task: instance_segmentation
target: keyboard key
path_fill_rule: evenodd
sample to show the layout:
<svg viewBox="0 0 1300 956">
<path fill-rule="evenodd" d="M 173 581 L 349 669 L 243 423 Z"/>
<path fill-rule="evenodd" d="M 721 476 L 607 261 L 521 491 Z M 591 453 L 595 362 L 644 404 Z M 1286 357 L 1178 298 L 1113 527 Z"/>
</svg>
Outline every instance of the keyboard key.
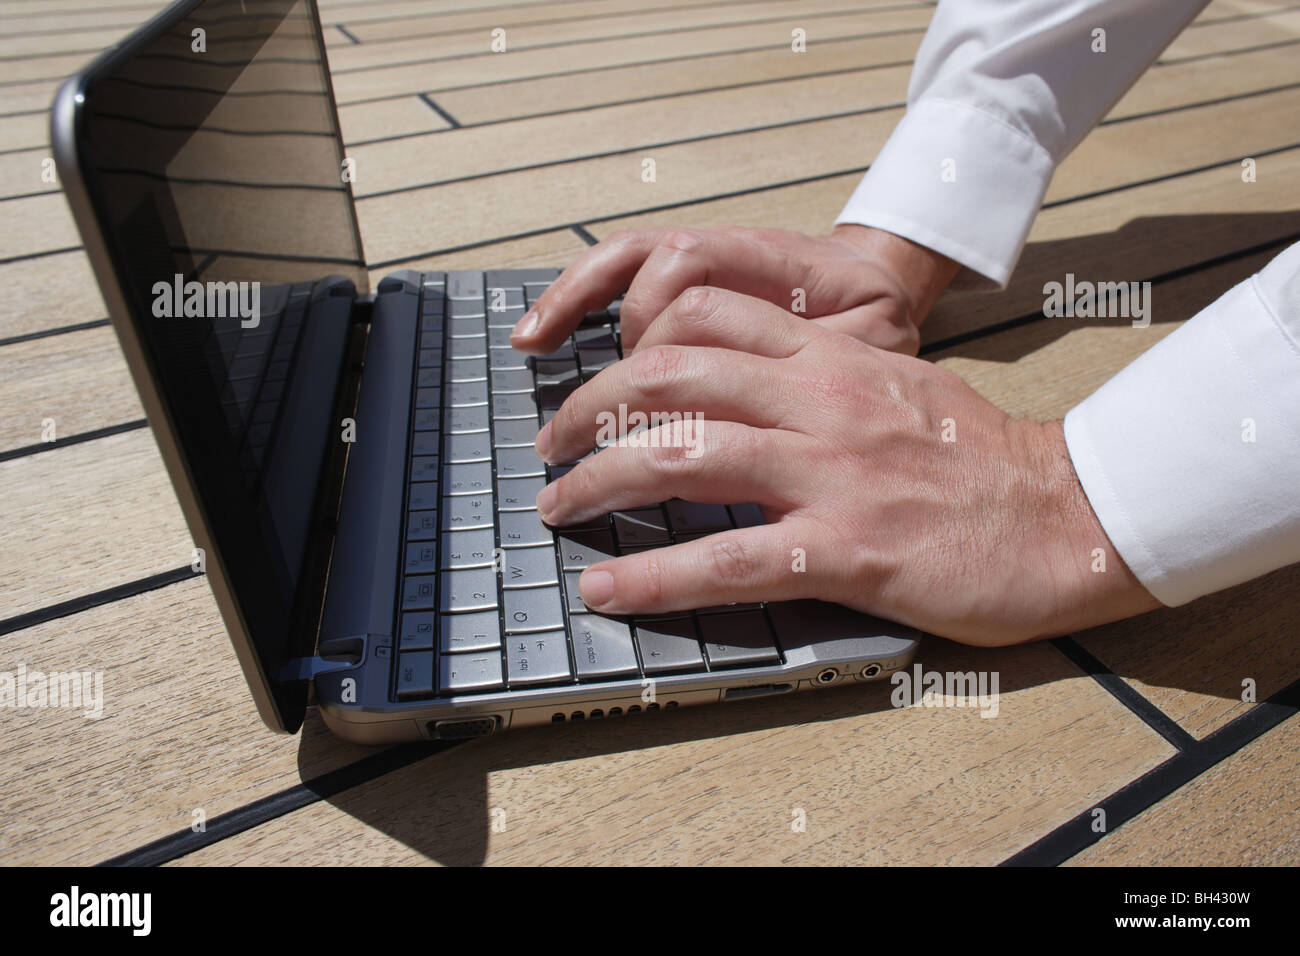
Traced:
<svg viewBox="0 0 1300 956">
<path fill-rule="evenodd" d="M 612 534 L 606 529 L 601 530 L 564 532 L 558 538 L 563 570 L 581 570 L 616 556 L 617 552 Z"/>
<path fill-rule="evenodd" d="M 572 338 L 577 344 L 580 355 L 583 349 L 608 349 L 617 351 L 616 341 L 610 328 L 606 325 L 587 328 L 580 328 L 574 332 Z"/>
<path fill-rule="evenodd" d="M 531 373 L 526 369 L 513 369 L 503 370 L 493 369 L 491 376 L 491 383 L 493 394 L 521 393 L 531 394 L 533 387 L 533 381 Z"/>
<path fill-rule="evenodd" d="M 489 349 L 506 349 L 510 348 L 510 339 L 513 329 L 510 327 L 498 327 L 489 325 L 487 332 L 487 337 Z"/>
<path fill-rule="evenodd" d="M 439 457 L 430 455 L 412 457 L 411 462 L 411 469 L 410 478 L 411 482 L 424 481 L 436 481 L 439 474 Z"/>
<path fill-rule="evenodd" d="M 444 496 L 479 495 L 490 492 L 492 487 L 492 474 L 490 462 L 448 464 L 444 467 L 442 478 Z"/>
<path fill-rule="evenodd" d="M 710 666 L 716 668 L 778 664 L 781 660 L 766 616 L 762 611 L 751 611 L 701 615 L 699 619 L 700 631 Z"/>
<path fill-rule="evenodd" d="M 456 496 L 446 498 L 442 509 L 442 526 L 444 531 L 453 532 L 458 530 L 485 529 L 491 530 L 494 526 L 493 499 L 490 494 Z"/>
<path fill-rule="evenodd" d="M 437 431 L 440 427 L 441 418 L 440 409 L 435 407 L 417 409 L 414 416 L 413 431 Z"/>
<path fill-rule="evenodd" d="M 520 370 L 529 371 L 527 355 L 512 348 L 491 347 L 488 358 L 490 368 L 495 371 Z"/>
<path fill-rule="evenodd" d="M 496 570 L 489 568 L 450 570 L 438 576 L 441 587 L 441 609 L 446 612 L 477 611 L 497 608 Z"/>
<path fill-rule="evenodd" d="M 508 447 L 533 447 L 539 430 L 535 421 L 527 419 L 515 419 L 495 422 L 493 439 L 495 447 L 499 448 Z"/>
<path fill-rule="evenodd" d="M 419 482 L 409 485 L 408 511 L 435 510 L 439 504 L 438 486 L 436 482 Z"/>
<path fill-rule="evenodd" d="M 552 544 L 554 540 L 553 534 L 542 522 L 536 510 L 499 513 L 501 547 L 508 549 Z"/>
<path fill-rule="evenodd" d="M 691 533 L 712 532 L 731 528 L 731 522 L 726 506 L 714 504 L 703 504 L 676 499 L 672 499 L 665 504 L 670 526 L 675 533 Z"/>
<path fill-rule="evenodd" d="M 558 585 L 558 576 L 553 546 L 512 549 L 504 553 L 504 563 L 502 569 L 503 587 L 507 589 L 516 588 L 528 588 L 546 585 Z"/>
<path fill-rule="evenodd" d="M 399 647 L 401 651 L 429 649 L 434 648 L 435 624 L 435 615 L 431 610 L 422 612 L 405 613 L 401 615 L 399 638 Z"/>
<path fill-rule="evenodd" d="M 493 285 L 489 284 L 486 291 L 487 308 L 489 312 L 500 312 L 509 309 L 523 308 L 525 304 L 525 299 L 523 287 L 514 284 L 506 285 Z"/>
<path fill-rule="evenodd" d="M 462 614 L 445 614 L 441 616 L 439 636 L 440 649 L 444 653 L 481 652 L 499 648 L 501 641 L 500 623 L 497 612 L 494 610 Z"/>
<path fill-rule="evenodd" d="M 691 618 L 676 618 L 642 623 L 638 622 L 636 626 L 636 640 L 640 650 L 644 671 L 647 676 L 672 672 L 704 670 L 704 661 L 696 635 L 695 626 Z"/>
<path fill-rule="evenodd" d="M 619 353 L 613 349 L 580 349 L 579 354 L 582 370 L 586 372 L 592 372 L 602 370 L 614 364 L 620 360 Z"/>
<path fill-rule="evenodd" d="M 542 408 L 550 410 L 558 410 L 572 393 L 579 387 L 580 382 L 575 378 L 560 384 L 539 386 L 537 396 L 538 402 Z"/>
<path fill-rule="evenodd" d="M 452 368 L 456 368 L 456 363 L 468 360 L 482 360 L 486 372 L 486 361 L 488 354 L 486 338 L 481 336 L 474 336 L 449 339 L 447 349 L 447 364 Z"/>
<path fill-rule="evenodd" d="M 447 295 L 449 299 L 458 300 L 470 299 L 479 301 L 483 299 L 485 287 L 483 274 L 476 272 L 452 272 L 447 275 Z"/>
<path fill-rule="evenodd" d="M 531 394 L 515 393 L 506 393 L 499 395 L 494 395 L 492 401 L 493 417 L 500 419 L 530 419 L 536 422 L 538 413 L 538 405 Z"/>
<path fill-rule="evenodd" d="M 439 542 L 443 569 L 451 569 L 492 567 L 494 563 L 494 535 L 492 527 L 479 530 L 463 530 L 449 531 L 443 534 Z"/>
<path fill-rule="evenodd" d="M 566 571 L 564 575 L 566 596 L 566 606 L 570 614 L 585 614 L 590 612 L 580 596 L 579 583 L 581 572 L 577 571 Z"/>
<path fill-rule="evenodd" d="M 504 624 L 507 634 L 563 628 L 564 622 L 561 603 L 561 593 L 558 586 L 537 588 L 504 591 Z"/>
<path fill-rule="evenodd" d="M 490 417 L 488 408 L 484 406 L 449 409 L 447 431 L 452 434 L 470 432 L 475 432 L 488 429 Z"/>
<path fill-rule="evenodd" d="M 491 435 L 487 431 L 475 433 L 454 433 L 447 436 L 444 452 L 446 463 L 455 464 L 477 462 L 487 462 L 491 460 Z"/>
<path fill-rule="evenodd" d="M 435 597 L 437 590 L 437 577 L 432 575 L 406 577 L 403 582 L 403 593 L 402 610 L 433 610 Z"/>
<path fill-rule="evenodd" d="M 550 360 L 538 359 L 535 363 L 534 372 L 537 386 L 552 385 L 557 385 L 577 380 L 579 372 L 576 360 Z"/>
<path fill-rule="evenodd" d="M 507 478 L 499 479 L 497 484 L 498 496 L 498 511 L 515 511 L 534 510 L 537 495 L 545 485 L 545 479 L 540 477 L 531 478 Z"/>
<path fill-rule="evenodd" d="M 520 306 L 505 309 L 499 312 L 489 312 L 487 316 L 487 323 L 489 328 L 513 328 L 523 316 L 525 311 L 524 307 Z"/>
<path fill-rule="evenodd" d="M 506 478 L 533 477 L 546 477 L 546 465 L 537 455 L 532 446 L 497 449 L 496 457 L 498 477 Z"/>
<path fill-rule="evenodd" d="M 571 674 L 565 633 L 561 630 L 511 636 L 506 638 L 506 653 L 509 682 L 511 686 L 531 686 L 570 681 Z"/>
<path fill-rule="evenodd" d="M 436 370 L 441 366 L 443 354 L 441 348 L 433 347 L 429 347 L 426 342 L 425 347 L 421 348 L 419 355 L 418 364 L 419 368 L 423 370 Z"/>
<path fill-rule="evenodd" d="M 611 680 L 638 677 L 639 673 L 630 627 L 619 619 L 592 614 L 572 615 L 570 623 L 576 670 L 579 681 Z"/>
<path fill-rule="evenodd" d="M 431 540 L 436 537 L 438 530 L 438 517 L 436 509 L 425 511 L 413 511 L 408 515 L 407 541 L 414 541 Z"/>
<path fill-rule="evenodd" d="M 485 692 L 504 689 L 502 673 L 501 656 L 499 651 L 489 651 L 484 653 L 462 653 L 441 655 L 439 662 L 439 685 L 444 693 L 451 694 Z"/>
<path fill-rule="evenodd" d="M 437 547 L 431 542 L 416 542 L 407 545 L 404 569 L 406 574 L 434 574 L 438 569 L 437 559 L 438 555 Z"/>
<path fill-rule="evenodd" d="M 441 407 L 441 388 L 427 388 L 418 388 L 416 394 L 416 407 L 419 409 L 437 409 Z"/>
<path fill-rule="evenodd" d="M 397 695 L 399 699 L 408 699 L 433 696 L 434 653 L 430 650 L 403 653 L 399 656 L 397 687 Z"/>
<path fill-rule="evenodd" d="M 478 405 L 486 405 L 488 400 L 488 393 L 486 380 L 477 382 L 467 382 L 450 384 L 447 389 L 447 401 L 453 407 L 462 407 Z"/>
<path fill-rule="evenodd" d="M 670 539 L 662 511 L 658 507 L 651 509 L 640 509 L 613 513 L 614 528 L 620 548 L 659 546 L 668 543 Z"/>
<path fill-rule="evenodd" d="M 433 368 L 422 368 L 418 370 L 416 385 L 421 388 L 434 387 L 440 387 L 442 383 L 442 371 L 438 366 Z"/>
<path fill-rule="evenodd" d="M 449 386 L 464 383 L 483 383 L 487 381 L 488 369 L 486 357 L 450 359 L 446 364 L 446 378 Z"/>
<path fill-rule="evenodd" d="M 438 456 L 440 452 L 441 438 L 440 432 L 432 431 L 420 431 L 414 433 L 412 441 L 412 456 Z"/>
<path fill-rule="evenodd" d="M 765 524 L 761 511 L 756 505 L 750 504 L 728 506 L 734 523 L 737 528 L 753 527 Z"/>
<path fill-rule="evenodd" d="M 467 301 L 453 303 L 445 323 L 448 338 L 465 337 L 480 337 L 486 335 L 486 319 L 482 304 Z"/>
</svg>

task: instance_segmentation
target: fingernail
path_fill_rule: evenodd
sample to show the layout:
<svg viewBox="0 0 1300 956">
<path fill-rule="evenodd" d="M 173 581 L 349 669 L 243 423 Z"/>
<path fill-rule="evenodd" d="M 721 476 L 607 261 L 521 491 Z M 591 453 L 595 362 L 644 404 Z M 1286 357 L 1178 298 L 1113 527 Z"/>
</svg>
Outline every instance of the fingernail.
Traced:
<svg viewBox="0 0 1300 956">
<path fill-rule="evenodd" d="M 536 330 L 539 323 L 539 316 L 535 310 L 529 310 L 516 325 L 512 331 L 510 338 L 525 338 L 531 336 Z"/>
<path fill-rule="evenodd" d="M 614 595 L 614 580 L 612 574 L 603 570 L 590 569 L 582 573 L 579 582 L 580 594 L 584 602 L 590 607 L 599 608 L 611 601 Z"/>
<path fill-rule="evenodd" d="M 538 494 L 536 498 L 536 502 L 537 508 L 543 519 L 546 520 L 554 508 L 557 502 L 558 494 L 554 483 L 546 485 Z"/>
<path fill-rule="evenodd" d="M 551 424 L 548 421 L 539 431 L 535 440 L 535 450 L 539 458 L 545 461 L 549 461 L 547 456 L 550 449 L 551 442 L 550 431 Z"/>
</svg>

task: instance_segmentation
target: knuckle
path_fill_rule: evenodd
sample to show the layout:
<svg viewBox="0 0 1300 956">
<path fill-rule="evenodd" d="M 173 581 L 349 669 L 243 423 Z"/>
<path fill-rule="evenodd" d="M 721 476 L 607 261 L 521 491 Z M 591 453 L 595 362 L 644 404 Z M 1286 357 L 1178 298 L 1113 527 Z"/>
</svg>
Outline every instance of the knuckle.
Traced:
<svg viewBox="0 0 1300 956">
<path fill-rule="evenodd" d="M 655 345 L 634 354 L 629 371 L 631 384 L 641 393 L 648 396 L 661 395 L 669 391 L 685 377 L 688 359 L 686 351 L 677 347 L 665 345 Z"/>
<path fill-rule="evenodd" d="M 676 301 L 673 311 L 674 316 L 681 320 L 694 323 L 711 317 L 715 311 L 718 297 L 716 289 L 702 286 L 693 286 L 681 292 Z"/>
<path fill-rule="evenodd" d="M 695 231 L 681 228 L 674 228 L 666 232 L 661 238 L 657 245 L 681 252 L 689 252 L 700 244 L 702 238 Z"/>
<path fill-rule="evenodd" d="M 729 584 L 741 584 L 751 582 L 759 570 L 756 555 L 736 537 L 724 537 L 711 542 L 707 554 L 710 568 L 717 581 Z"/>
<path fill-rule="evenodd" d="M 635 574 L 636 586 L 646 606 L 653 607 L 664 605 L 668 593 L 667 572 L 662 560 L 655 552 L 646 552 L 638 564 Z"/>
</svg>

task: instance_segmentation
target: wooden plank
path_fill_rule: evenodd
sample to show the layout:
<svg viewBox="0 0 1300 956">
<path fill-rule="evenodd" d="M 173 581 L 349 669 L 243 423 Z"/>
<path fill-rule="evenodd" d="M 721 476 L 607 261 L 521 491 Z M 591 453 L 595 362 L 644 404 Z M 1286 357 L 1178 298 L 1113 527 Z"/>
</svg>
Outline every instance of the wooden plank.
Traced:
<svg viewBox="0 0 1300 956">
<path fill-rule="evenodd" d="M 48 131 L 49 119 L 45 112 L 33 112 L 15 116 L 0 116 L 0 150 L 14 150 L 41 147 L 48 144 Z"/>
<path fill-rule="evenodd" d="M 935 640 L 921 648 L 925 669 L 1000 672 L 999 714 L 987 720 L 968 707 L 894 709 L 887 684 L 815 692 L 666 714 L 522 730 L 457 748 L 215 844 L 178 862 L 196 865 L 286 862 L 497 864 L 702 864 L 995 863 L 1088 807 L 1171 752 L 1169 745 L 1044 644 L 981 652 Z M 801 812 L 807 824 L 803 833 L 791 826 Z"/>
<path fill-rule="evenodd" d="M 339 108 L 339 120 L 344 142 L 348 145 L 365 141 L 390 138 L 447 129 L 451 125 L 428 105 L 414 96 Z"/>
<path fill-rule="evenodd" d="M 442 181 L 487 174 L 519 167 L 584 159 L 589 156 L 652 148 L 656 144 L 805 122 L 807 117 L 869 110 L 882 104 L 900 104 L 905 97 L 908 67 L 894 68 L 778 82 L 678 97 L 668 101 L 667 108 L 651 109 L 639 102 L 464 129 L 353 148 L 351 154 L 358 159 L 358 197 Z"/>
<path fill-rule="evenodd" d="M 0 231 L 0 260 L 21 256 L 29 256 L 80 247 L 81 241 L 66 202 L 61 192 L 5 201 L 4 206 L 6 228 Z"/>
<path fill-rule="evenodd" d="M 818 42 L 885 30 L 898 30 L 897 20 L 880 12 L 866 12 L 808 21 L 794 15 L 784 21 L 745 26 L 704 28 L 674 35 L 671 45 L 665 45 L 660 37 L 632 37 L 541 49 L 521 50 L 505 55 L 487 54 L 334 75 L 335 93 L 341 103 L 456 88 L 478 84 L 492 84 L 571 71 L 577 63 L 582 71 L 660 61 L 679 61 L 690 57 L 768 48 L 774 56 L 801 56 L 790 51 L 791 30 L 796 27 L 808 29 L 809 50 Z M 923 22 L 911 33 L 880 37 L 880 63 L 910 59 L 909 49 L 913 49 Z"/>
<path fill-rule="evenodd" d="M 480 31 L 487 35 L 491 29 L 587 20 L 598 18 L 617 28 L 626 18 L 644 16 L 647 12 L 676 10 L 696 4 L 696 0 L 639 0 L 631 11 L 626 0 L 568 0 L 558 3 L 529 3 L 503 7 L 495 4 L 479 9 L 458 6 L 451 10 L 443 9 L 441 4 L 428 4 L 406 16 L 395 16 L 370 6 L 349 11 L 338 8 L 322 9 L 322 21 L 328 24 L 342 24 L 354 35 L 367 44 L 376 45 L 384 41 L 420 36 L 430 37 L 456 32 Z M 872 0 L 873 3 L 887 3 L 891 0 Z"/>
<path fill-rule="evenodd" d="M 632 212 L 851 169 L 875 155 L 897 121 L 900 111 L 885 111 L 656 148 L 647 156 L 656 162 L 656 182 L 641 181 L 643 155 L 639 151 L 359 200 L 358 212 L 371 262 L 383 263 L 429 250 L 523 234 L 571 222 L 626 215 Z M 1260 150 L 1292 145 L 1294 134 L 1287 119 L 1300 109 L 1300 89 L 1254 97 L 1249 112 L 1231 103 L 1194 108 L 1099 129 L 1062 165 L 1047 195 L 1048 201 L 1065 199 L 1225 160 L 1225 142 Z M 1220 124 L 1223 137 L 1205 139 L 1205 124 Z M 1165 144 L 1158 153 L 1147 148 L 1153 140 Z M 805 148 L 810 141 L 820 144 L 815 152 Z"/>
<path fill-rule="evenodd" d="M 86 256 L 81 250 L 47 256 L 0 265 L 0 287 L 9 291 L 0 301 L 0 339 L 106 318 L 106 312 Z"/>
<path fill-rule="evenodd" d="M 260 723 L 206 582 L 194 579 L 6 635 L 0 669 L 13 673 L 21 663 L 30 670 L 102 673 L 103 717 L 89 720 L 81 710 L 0 708 L 0 756 L 8 770 L 0 784 L 0 811 L 6 822 L 0 833 L 0 862 L 15 864 L 90 864 L 190 828 L 196 808 L 209 819 L 350 763 L 372 751 L 332 738 L 311 710 L 301 737 L 274 734 Z"/>
<path fill-rule="evenodd" d="M 357 194 L 363 196 L 430 183 L 432 169 L 438 182 L 510 169 L 648 147 L 655 144 L 807 121 L 810 117 L 839 115 L 904 104 L 910 66 L 843 72 L 832 75 L 754 84 L 736 88 L 677 96 L 653 111 L 642 101 L 361 146 L 350 152 L 367 173 L 358 179 Z M 1300 71 L 1289 51 L 1270 50 L 1252 54 L 1246 71 L 1230 59 L 1190 64 L 1153 72 L 1110 115 L 1114 119 L 1212 101 L 1260 86 L 1269 87 L 1300 79 Z"/>
<path fill-rule="evenodd" d="M 5 547 L 0 549 L 0 579 L 6 582 L 0 605 L 1 620 L 190 564 L 193 544 L 149 429 L 144 429 L 0 462 L 0 517 L 3 521 Z"/>
<path fill-rule="evenodd" d="M 566 74 L 441 91 L 436 94 L 437 102 L 466 125 L 642 100 L 645 113 L 650 109 L 644 102 L 714 88 L 864 68 L 869 64 L 895 63 L 900 65 L 886 69 L 910 71 L 910 64 L 920 40 L 919 32 L 899 35 L 851 39 L 826 39 L 810 44 L 805 54 L 785 57 L 770 49 L 705 56 L 654 63 L 606 67 L 590 73 Z M 670 113 L 675 107 L 674 99 L 657 105 Z"/>
<path fill-rule="evenodd" d="M 379 25 L 378 31 L 365 25 L 349 25 L 348 31 L 364 41 L 372 39 L 372 32 L 411 38 L 339 46 L 331 50 L 331 65 L 336 74 L 367 68 L 405 63 L 429 63 L 462 56 L 484 56 L 498 60 L 526 50 L 559 46 L 586 46 L 623 37 L 640 38 L 642 46 L 659 45 L 671 52 L 683 35 L 706 29 L 742 30 L 769 29 L 772 23 L 789 24 L 779 35 L 790 55 L 791 28 L 798 26 L 822 38 L 835 35 L 823 29 L 823 21 L 859 11 L 863 6 L 839 0 L 762 0 L 756 3 L 737 3 L 683 7 L 621 16 L 569 19 L 555 23 L 515 24 L 488 21 L 474 30 L 437 32 L 438 18 Z M 918 4 L 908 10 L 888 8 L 864 13 L 859 23 L 872 31 L 927 27 L 934 10 L 930 6 Z M 493 49 L 492 28 L 505 29 L 506 50 L 499 53 Z"/>
<path fill-rule="evenodd" d="M 10 410 L 0 421 L 0 452 L 50 441 L 46 423 L 52 423 L 55 437 L 63 438 L 144 417 L 113 329 L 100 327 L 17 343 L 0 349 L 0 406 Z"/>
<path fill-rule="evenodd" d="M 1300 770 L 1300 721 L 1291 718 L 1116 830 L 1066 863 L 1070 866 L 1294 866 L 1300 863 L 1300 791 L 1294 785 Z"/>
<path fill-rule="evenodd" d="M 1224 22 L 1201 28 L 1185 30 L 1162 54 L 1157 63 L 1171 63 L 1183 59 L 1231 52 L 1256 46 L 1300 39 L 1300 10 L 1281 10 L 1270 16 Z"/>
</svg>

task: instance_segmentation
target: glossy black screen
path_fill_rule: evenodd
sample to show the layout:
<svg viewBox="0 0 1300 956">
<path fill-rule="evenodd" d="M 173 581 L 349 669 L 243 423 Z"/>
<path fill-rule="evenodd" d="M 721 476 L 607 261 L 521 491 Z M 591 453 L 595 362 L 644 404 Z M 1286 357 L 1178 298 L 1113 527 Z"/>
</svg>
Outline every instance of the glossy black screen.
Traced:
<svg viewBox="0 0 1300 956">
<path fill-rule="evenodd" d="M 79 112 L 79 160 L 154 380 L 176 428 L 186 467 L 250 633 L 267 668 L 281 657 L 296 615 L 320 599 L 302 591 L 308 528 L 328 441 L 338 441 L 338 425 L 330 420 L 346 344 L 350 290 L 365 291 L 364 264 L 317 21 L 304 0 L 208 0 L 171 9 L 157 30 L 133 40 L 88 75 Z"/>
</svg>

